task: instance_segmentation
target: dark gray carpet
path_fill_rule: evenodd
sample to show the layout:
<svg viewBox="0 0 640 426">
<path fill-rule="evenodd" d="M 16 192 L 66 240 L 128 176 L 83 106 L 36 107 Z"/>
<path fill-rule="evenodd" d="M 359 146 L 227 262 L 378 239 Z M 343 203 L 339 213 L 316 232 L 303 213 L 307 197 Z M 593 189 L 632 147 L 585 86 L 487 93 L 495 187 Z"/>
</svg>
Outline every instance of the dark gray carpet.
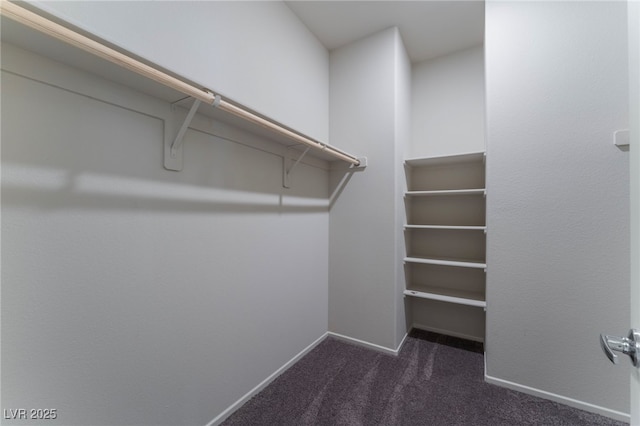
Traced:
<svg viewBox="0 0 640 426">
<path fill-rule="evenodd" d="M 398 358 L 329 338 L 320 344 L 225 421 L 223 426 L 246 425 L 486 425 L 577 425 L 620 426 L 626 424 L 597 415 L 545 400 L 485 383 L 483 376 L 483 356 L 473 344 L 467 346 L 460 340 L 414 330 L 405 343 Z"/>
</svg>

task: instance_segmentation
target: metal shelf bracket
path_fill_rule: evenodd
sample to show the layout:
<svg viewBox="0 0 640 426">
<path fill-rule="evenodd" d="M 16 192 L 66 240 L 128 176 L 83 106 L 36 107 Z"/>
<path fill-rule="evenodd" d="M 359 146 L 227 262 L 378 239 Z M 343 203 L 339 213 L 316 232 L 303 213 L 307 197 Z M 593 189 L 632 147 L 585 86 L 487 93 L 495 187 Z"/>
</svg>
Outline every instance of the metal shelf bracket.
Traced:
<svg viewBox="0 0 640 426">
<path fill-rule="evenodd" d="M 199 99 L 195 99 L 185 119 L 173 140 L 170 139 L 171 131 L 173 127 L 172 125 L 165 122 L 165 138 L 164 161 L 164 165 L 166 169 L 176 171 L 182 171 L 182 148 L 184 136 L 190 124 L 202 101 Z"/>
<path fill-rule="evenodd" d="M 286 149 L 285 154 L 283 158 L 283 188 L 290 188 L 292 172 L 302 159 L 308 152 L 311 149 L 308 146 L 303 152 L 297 159 L 289 168 L 289 165 L 292 160 L 291 153 L 292 149 L 290 148 Z"/>
</svg>

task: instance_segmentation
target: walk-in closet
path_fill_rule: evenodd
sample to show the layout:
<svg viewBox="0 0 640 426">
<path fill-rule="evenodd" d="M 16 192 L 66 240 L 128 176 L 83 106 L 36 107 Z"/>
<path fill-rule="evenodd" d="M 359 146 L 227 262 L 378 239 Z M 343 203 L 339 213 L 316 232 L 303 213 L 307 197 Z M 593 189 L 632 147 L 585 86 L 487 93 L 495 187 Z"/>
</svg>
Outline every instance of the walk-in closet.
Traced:
<svg viewBox="0 0 640 426">
<path fill-rule="evenodd" d="M 614 347 L 636 317 L 628 286 L 634 279 L 633 148 L 635 137 L 637 30 L 634 2 L 328 1 L 1 1 L 1 109 L 1 385 L 2 425 L 290 425 L 546 424 L 621 425 L 634 421 L 636 414 L 624 344 Z"/>
</svg>

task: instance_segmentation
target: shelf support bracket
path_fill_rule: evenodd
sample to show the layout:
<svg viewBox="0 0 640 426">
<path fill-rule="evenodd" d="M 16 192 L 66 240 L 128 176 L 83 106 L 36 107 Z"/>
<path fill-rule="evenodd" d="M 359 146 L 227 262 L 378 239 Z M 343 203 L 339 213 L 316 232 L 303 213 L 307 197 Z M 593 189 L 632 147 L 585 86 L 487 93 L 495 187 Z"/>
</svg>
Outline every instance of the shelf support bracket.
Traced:
<svg viewBox="0 0 640 426">
<path fill-rule="evenodd" d="M 290 184 L 292 172 L 302 159 L 306 155 L 310 149 L 310 147 L 307 147 L 294 163 L 289 168 L 288 165 L 292 160 L 291 155 L 291 148 L 288 148 L 285 153 L 283 160 L 283 188 L 290 188 Z"/>
<path fill-rule="evenodd" d="M 184 121 L 175 138 L 171 146 L 171 150 L 170 155 L 175 158 L 178 150 L 182 148 L 183 141 L 184 135 L 190 124 L 202 101 L 200 99 L 196 99 L 192 105 L 187 116 Z"/>
<path fill-rule="evenodd" d="M 190 124 L 202 101 L 199 99 L 195 99 L 186 117 L 173 141 L 169 145 L 170 139 L 166 139 L 173 133 L 169 130 L 173 127 L 170 125 L 165 128 L 165 139 L 164 162 L 165 169 L 176 171 L 182 171 L 182 148 L 184 136 Z"/>
</svg>

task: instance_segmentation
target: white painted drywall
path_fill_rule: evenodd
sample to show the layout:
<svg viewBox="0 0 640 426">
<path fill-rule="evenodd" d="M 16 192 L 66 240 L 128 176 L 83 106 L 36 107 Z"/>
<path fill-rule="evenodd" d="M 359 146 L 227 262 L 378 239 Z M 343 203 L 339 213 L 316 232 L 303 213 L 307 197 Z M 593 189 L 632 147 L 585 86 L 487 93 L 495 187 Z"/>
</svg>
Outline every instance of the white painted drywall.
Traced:
<svg viewBox="0 0 640 426">
<path fill-rule="evenodd" d="M 396 39 L 396 58 L 394 62 L 396 67 L 395 112 L 395 149 L 396 191 L 395 195 L 396 205 L 395 229 L 396 233 L 396 298 L 396 322 L 395 347 L 399 346 L 408 329 L 403 293 L 406 287 L 405 269 L 403 260 L 406 256 L 406 247 L 403 229 L 407 221 L 405 210 L 404 195 L 407 190 L 407 183 L 404 165 L 404 160 L 408 158 L 410 146 L 412 85 L 411 77 L 412 73 L 410 60 L 402 39 L 399 35 Z"/>
<path fill-rule="evenodd" d="M 163 169 L 163 120 L 171 116 L 169 104 L 9 46 L 2 45 L 2 201 L 2 408 L 57 408 L 57 419 L 45 422 L 52 425 L 205 425 L 327 331 L 328 231 L 328 171 L 299 163 L 291 190 L 282 189 L 282 160 L 268 141 L 257 141 L 258 150 L 251 147 L 255 138 L 238 131 L 226 131 L 226 139 L 211 135 L 221 128 L 198 116 L 184 139 L 184 170 L 178 173 Z M 4 420 L 3 424 L 40 424 Z"/>
<path fill-rule="evenodd" d="M 405 312 L 405 299 L 403 295 L 406 287 L 404 260 L 407 250 L 405 242 L 403 229 L 407 221 L 407 216 L 405 212 L 404 194 L 407 190 L 407 181 L 404 166 L 404 161 L 409 155 L 411 136 L 411 63 L 403 42 L 402 37 L 396 37 L 396 77 L 395 140 L 396 149 L 395 156 L 396 180 L 396 266 L 396 334 L 395 347 L 399 346 L 407 331 L 407 320 Z"/>
<path fill-rule="evenodd" d="M 630 327 L 640 330 L 640 148 L 640 97 L 640 2 L 627 1 L 628 27 L 629 77 L 629 101 L 630 121 L 629 125 L 631 145 L 630 174 L 631 206 L 630 211 L 631 221 L 631 241 L 630 260 L 631 264 Z M 630 379 L 631 383 L 630 396 L 631 403 L 630 410 L 631 419 L 629 424 L 640 424 L 640 368 L 630 368 Z"/>
<path fill-rule="evenodd" d="M 483 46 L 476 47 L 414 65 L 412 74 L 413 88 L 411 115 L 411 153 L 411 158 L 450 155 L 464 153 L 485 151 L 485 114 L 484 63 Z"/>
<path fill-rule="evenodd" d="M 488 123 L 487 186 L 488 263 L 487 284 L 487 375 L 514 384 L 524 391 L 545 391 L 547 397 L 572 398 L 566 402 L 619 417 L 629 413 L 629 375 L 625 359 L 621 368 L 610 364 L 598 344 L 599 333 L 624 333 L 629 320 L 629 154 L 612 145 L 614 131 L 628 127 L 626 3 L 620 2 L 487 2 L 486 18 L 487 108 Z"/>
<path fill-rule="evenodd" d="M 397 216 L 399 163 L 396 139 L 405 131 L 398 128 L 397 107 L 406 101 L 397 89 L 404 84 L 398 77 L 405 53 L 397 51 L 401 46 L 398 29 L 392 28 L 330 52 L 330 138 L 332 143 L 354 153 L 367 156 L 369 164 L 364 172 L 349 173 L 339 168 L 330 172 L 332 199 L 330 212 L 329 283 L 329 331 L 392 349 L 396 347 L 398 329 L 395 324 L 399 316 L 397 274 L 398 239 Z"/>
<path fill-rule="evenodd" d="M 283 2 L 265 1 L 168 1 L 164 2 L 110 1 L 70 2 L 66 1 L 33 1 L 34 5 L 129 51 L 237 101 L 314 138 L 328 141 L 328 52 Z"/>
</svg>

